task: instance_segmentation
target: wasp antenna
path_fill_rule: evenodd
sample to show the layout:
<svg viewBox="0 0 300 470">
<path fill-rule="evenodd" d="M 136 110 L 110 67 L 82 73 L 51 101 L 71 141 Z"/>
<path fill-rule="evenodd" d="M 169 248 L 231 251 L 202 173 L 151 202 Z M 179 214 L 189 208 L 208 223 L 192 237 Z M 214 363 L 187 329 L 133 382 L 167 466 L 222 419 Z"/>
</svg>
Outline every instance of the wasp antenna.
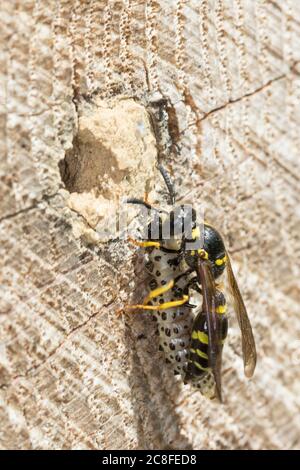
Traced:
<svg viewBox="0 0 300 470">
<path fill-rule="evenodd" d="M 175 203 L 175 197 L 176 195 L 174 186 L 167 171 L 166 170 L 160 163 L 157 167 L 159 170 L 163 178 L 168 190 L 170 197 L 171 204 L 174 205 Z"/>
<path fill-rule="evenodd" d="M 142 205 L 148 209 L 151 210 L 151 209 L 156 210 L 158 209 L 156 209 L 146 202 L 141 199 L 133 198 L 129 198 L 125 200 L 125 203 L 130 204 Z"/>
<path fill-rule="evenodd" d="M 125 203 L 130 204 L 142 205 L 148 209 L 148 210 L 152 210 L 161 213 L 167 213 L 167 211 L 165 211 L 162 209 L 158 209 L 154 207 L 145 201 L 141 200 L 143 199 L 134 198 L 130 198 L 125 200 Z"/>
</svg>

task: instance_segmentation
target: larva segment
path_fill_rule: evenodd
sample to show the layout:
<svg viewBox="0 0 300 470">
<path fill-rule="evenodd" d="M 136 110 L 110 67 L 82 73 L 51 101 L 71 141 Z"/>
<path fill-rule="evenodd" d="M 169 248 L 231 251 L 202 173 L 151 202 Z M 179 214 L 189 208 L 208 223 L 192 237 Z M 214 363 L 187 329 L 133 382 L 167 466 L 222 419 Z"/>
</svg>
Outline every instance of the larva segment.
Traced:
<svg viewBox="0 0 300 470">
<path fill-rule="evenodd" d="M 193 319 L 189 308 L 184 305 L 177 307 L 154 312 L 157 319 L 160 342 L 160 350 L 164 351 L 166 360 L 174 365 L 174 372 L 184 374 L 184 369 L 187 363 L 187 359 L 189 342 L 189 335 Z M 156 291 L 159 287 L 167 285 L 182 273 L 178 255 L 167 253 L 155 248 L 148 255 L 148 259 L 146 263 L 146 268 L 152 277 L 149 286 L 151 291 Z M 170 302 L 182 297 L 185 284 L 183 280 L 179 280 L 173 288 L 152 299 L 150 303 L 157 304 L 161 304 Z"/>
</svg>

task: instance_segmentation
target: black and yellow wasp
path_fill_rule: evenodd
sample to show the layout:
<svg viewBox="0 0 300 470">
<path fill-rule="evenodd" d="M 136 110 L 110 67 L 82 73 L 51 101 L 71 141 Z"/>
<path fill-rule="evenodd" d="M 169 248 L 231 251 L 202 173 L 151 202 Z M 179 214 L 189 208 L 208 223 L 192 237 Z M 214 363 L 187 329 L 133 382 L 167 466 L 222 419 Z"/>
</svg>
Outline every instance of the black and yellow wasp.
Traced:
<svg viewBox="0 0 300 470">
<path fill-rule="evenodd" d="M 128 199 L 127 203 L 144 205 L 155 216 L 147 228 L 147 238 L 142 241 L 130 240 L 135 244 L 146 249 L 148 260 L 145 266 L 152 276 L 149 286 L 151 291 L 142 304 L 126 306 L 125 310 L 143 309 L 153 311 L 157 319 L 160 336 L 160 347 L 165 353 L 167 360 L 173 364 L 174 371 L 181 374 L 185 383 L 190 383 L 200 389 L 201 393 L 210 398 L 216 397 L 222 402 L 221 379 L 222 351 L 227 334 L 228 323 L 225 297 L 217 280 L 226 268 L 228 276 L 230 290 L 234 301 L 234 306 L 242 336 L 242 346 L 245 376 L 249 377 L 253 375 L 256 364 L 256 348 L 251 326 L 243 300 L 234 275 L 228 254 L 221 236 L 216 229 L 207 223 L 198 224 L 196 211 L 188 205 L 175 206 L 175 192 L 169 176 L 163 167 L 158 165 L 167 187 L 173 208 L 170 212 L 157 209 L 141 199 Z M 200 308 L 190 303 L 193 290 L 202 295 L 202 303 Z"/>
</svg>

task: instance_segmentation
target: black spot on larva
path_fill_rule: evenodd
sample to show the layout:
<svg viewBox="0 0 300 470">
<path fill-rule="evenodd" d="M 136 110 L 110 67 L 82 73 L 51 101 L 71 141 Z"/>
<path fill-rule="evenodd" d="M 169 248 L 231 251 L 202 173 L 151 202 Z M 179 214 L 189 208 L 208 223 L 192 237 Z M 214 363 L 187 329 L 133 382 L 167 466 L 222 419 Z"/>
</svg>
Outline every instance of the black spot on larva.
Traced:
<svg viewBox="0 0 300 470">
<path fill-rule="evenodd" d="M 152 261 L 148 261 L 145 265 L 146 269 L 150 271 L 151 272 L 153 271 L 154 267 L 154 263 Z"/>
<path fill-rule="evenodd" d="M 176 370 L 172 371 L 174 372 L 174 375 L 179 375 L 179 371 Z"/>
<path fill-rule="evenodd" d="M 159 332 L 158 328 L 155 332 L 155 335 L 158 336 L 159 336 Z"/>
<path fill-rule="evenodd" d="M 179 314 L 181 315 L 179 316 L 181 316 L 185 315 L 184 314 L 183 310 L 182 312 L 181 310 Z"/>
<path fill-rule="evenodd" d="M 164 346 L 168 347 L 166 346 L 168 346 L 167 342 L 164 342 Z"/>
<path fill-rule="evenodd" d="M 187 329 L 188 327 L 188 325 L 186 323 L 184 326 L 184 329 Z"/>
<path fill-rule="evenodd" d="M 176 319 L 176 315 L 177 317 L 176 312 L 176 311 L 172 313 L 172 318 L 175 319 Z"/>
<path fill-rule="evenodd" d="M 159 298 L 159 303 L 162 304 L 164 303 L 164 299 L 162 297 L 160 300 Z"/>
<path fill-rule="evenodd" d="M 157 298 L 155 297 L 151 300 L 153 300 L 153 302 L 157 302 Z"/>
<path fill-rule="evenodd" d="M 160 261 L 161 260 L 161 256 L 159 255 L 154 257 L 155 261 Z"/>
<path fill-rule="evenodd" d="M 156 289 L 158 285 L 156 280 L 154 279 L 152 279 L 149 284 L 151 290 L 152 290 Z"/>
<path fill-rule="evenodd" d="M 162 280 L 161 283 L 162 286 L 166 285 L 167 282 L 164 280 Z"/>
<path fill-rule="evenodd" d="M 173 331 L 176 335 L 177 334 L 179 333 L 179 329 L 177 327 L 173 329 Z"/>
<path fill-rule="evenodd" d="M 152 321 L 157 322 L 158 321 L 156 316 L 154 314 L 152 317 Z"/>
<path fill-rule="evenodd" d="M 181 362 L 181 358 L 179 354 L 178 353 L 175 357 L 175 359 L 177 362 Z"/>
<path fill-rule="evenodd" d="M 180 342 L 180 345 L 183 349 L 185 347 L 185 343 L 182 339 Z"/>
<path fill-rule="evenodd" d="M 159 346 L 159 351 L 163 351 L 164 350 L 162 346 L 160 344 Z"/>
<path fill-rule="evenodd" d="M 161 327 L 161 331 L 164 331 L 164 327 L 162 325 Z"/>
<path fill-rule="evenodd" d="M 164 320 L 164 322 L 167 318 L 167 313 L 166 312 L 162 312 L 161 315 L 162 320 Z"/>
<path fill-rule="evenodd" d="M 168 365 L 169 364 L 172 362 L 167 358 L 166 357 L 165 361 Z"/>
<path fill-rule="evenodd" d="M 169 346 L 171 350 L 175 350 L 175 344 L 171 342 L 170 341 Z"/>
<path fill-rule="evenodd" d="M 170 337 L 171 335 L 171 330 L 168 328 L 166 328 L 165 331 L 166 336 Z"/>
<path fill-rule="evenodd" d="M 161 273 L 158 269 L 155 274 L 158 278 L 159 277 L 161 276 Z"/>
</svg>

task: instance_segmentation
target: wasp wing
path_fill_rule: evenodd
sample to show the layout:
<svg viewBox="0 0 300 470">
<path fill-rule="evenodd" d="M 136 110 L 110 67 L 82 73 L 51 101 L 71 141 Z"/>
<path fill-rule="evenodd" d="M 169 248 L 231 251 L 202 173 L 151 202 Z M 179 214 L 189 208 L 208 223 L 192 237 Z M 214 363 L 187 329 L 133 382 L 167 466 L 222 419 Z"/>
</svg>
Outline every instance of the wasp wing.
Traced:
<svg viewBox="0 0 300 470">
<path fill-rule="evenodd" d="M 226 263 L 229 283 L 231 294 L 233 298 L 234 303 L 234 307 L 238 321 L 241 332 L 242 338 L 242 347 L 244 366 L 244 372 L 247 377 L 252 377 L 255 369 L 257 356 L 256 355 L 256 351 L 255 342 L 252 329 L 244 303 L 236 280 L 233 271 L 228 253 L 226 253 L 227 259 Z"/>
<path fill-rule="evenodd" d="M 209 366 L 211 367 L 215 380 L 217 397 L 222 403 L 221 378 L 222 350 L 220 322 L 216 312 L 216 288 L 215 283 L 210 266 L 207 261 L 199 257 L 197 271 L 199 282 L 202 286 L 203 302 L 202 310 L 206 317 L 207 321 L 209 341 L 208 342 L 208 350 Z"/>
</svg>

